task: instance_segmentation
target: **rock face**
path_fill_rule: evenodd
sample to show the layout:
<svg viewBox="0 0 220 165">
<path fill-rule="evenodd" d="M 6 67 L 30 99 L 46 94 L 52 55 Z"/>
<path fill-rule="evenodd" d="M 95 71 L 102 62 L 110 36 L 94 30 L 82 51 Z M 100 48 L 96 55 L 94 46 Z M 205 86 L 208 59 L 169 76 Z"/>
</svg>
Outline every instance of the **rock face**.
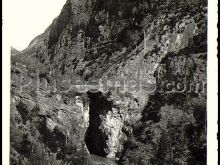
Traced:
<svg viewBox="0 0 220 165">
<path fill-rule="evenodd" d="M 206 164 L 206 72 L 207 50 L 207 6 L 206 1 L 200 0 L 186 1 L 162 0 L 142 0 L 138 1 L 118 0 L 67 0 L 61 13 L 45 31 L 44 33 L 36 37 L 25 50 L 19 52 L 13 48 L 11 59 L 11 122 L 10 129 L 11 137 L 10 164 L 49 164 L 53 165 L 74 164 L 101 164 L 110 165 L 114 164 L 131 165 Z"/>
</svg>

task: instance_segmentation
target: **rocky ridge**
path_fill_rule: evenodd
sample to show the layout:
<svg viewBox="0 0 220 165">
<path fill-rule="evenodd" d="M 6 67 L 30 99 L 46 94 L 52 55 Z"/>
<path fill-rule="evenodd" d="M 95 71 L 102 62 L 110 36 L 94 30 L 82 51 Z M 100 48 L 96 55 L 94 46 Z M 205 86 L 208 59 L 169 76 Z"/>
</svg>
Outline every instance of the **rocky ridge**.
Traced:
<svg viewBox="0 0 220 165">
<path fill-rule="evenodd" d="M 176 2 L 171 0 L 163 1 L 128 1 L 124 0 L 118 1 L 87 0 L 79 1 L 67 0 L 61 13 L 44 33 L 34 39 L 26 49 L 12 56 L 11 110 L 11 164 L 77 164 L 143 164 L 205 164 L 206 154 L 206 91 L 205 87 L 207 51 L 206 46 L 206 22 L 207 12 L 205 1 L 182 1 Z M 80 89 L 86 85 L 93 86 L 99 85 L 94 91 L 90 89 Z M 139 85 L 131 86 L 134 82 Z"/>
</svg>

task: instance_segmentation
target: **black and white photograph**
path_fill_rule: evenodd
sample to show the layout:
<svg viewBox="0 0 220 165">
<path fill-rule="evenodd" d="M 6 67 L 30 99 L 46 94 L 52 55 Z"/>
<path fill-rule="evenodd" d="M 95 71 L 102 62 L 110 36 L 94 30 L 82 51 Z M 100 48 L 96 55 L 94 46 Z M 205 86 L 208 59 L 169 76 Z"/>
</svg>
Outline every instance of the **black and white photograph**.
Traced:
<svg viewBox="0 0 220 165">
<path fill-rule="evenodd" d="M 10 165 L 217 165 L 216 155 L 217 151 L 217 107 L 217 59 L 217 43 L 217 34 L 213 40 L 209 40 L 211 35 L 210 31 L 217 29 L 217 20 L 212 26 L 208 26 L 211 21 L 209 4 L 208 0 L 37 0 L 11 0 L 11 5 L 7 8 L 11 14 L 6 20 L 10 20 L 10 50 L 8 55 L 3 53 L 4 58 L 9 58 L 8 83 L 8 108 L 4 108 L 3 115 L 6 110 L 8 114 L 7 129 L 8 143 L 5 143 L 8 148 L 7 156 Z M 209 50 L 209 44 L 215 47 Z M 213 78 L 207 68 L 213 73 Z M 3 29 L 5 19 L 3 15 Z M 210 153 L 208 149 L 210 144 Z M 213 122 L 212 126 L 209 122 Z"/>
</svg>

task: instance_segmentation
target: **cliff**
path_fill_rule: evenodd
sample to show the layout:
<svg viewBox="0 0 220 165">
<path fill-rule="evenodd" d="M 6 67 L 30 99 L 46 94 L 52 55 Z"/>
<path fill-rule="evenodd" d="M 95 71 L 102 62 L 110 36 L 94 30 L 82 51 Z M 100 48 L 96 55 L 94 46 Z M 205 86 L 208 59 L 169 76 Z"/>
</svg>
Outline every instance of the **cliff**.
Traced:
<svg viewBox="0 0 220 165">
<path fill-rule="evenodd" d="M 13 49 L 11 59 L 12 63 L 11 72 L 11 124 L 10 128 L 11 138 L 11 152 L 10 156 L 11 164 L 100 164 L 146 165 L 163 164 L 206 164 L 206 74 L 207 52 L 207 6 L 206 1 L 198 0 L 185 1 L 181 0 L 177 2 L 173 0 L 141 0 L 137 1 L 119 0 L 67 0 L 60 14 L 46 30 L 43 34 L 36 37 L 25 50 L 18 52 Z"/>
</svg>

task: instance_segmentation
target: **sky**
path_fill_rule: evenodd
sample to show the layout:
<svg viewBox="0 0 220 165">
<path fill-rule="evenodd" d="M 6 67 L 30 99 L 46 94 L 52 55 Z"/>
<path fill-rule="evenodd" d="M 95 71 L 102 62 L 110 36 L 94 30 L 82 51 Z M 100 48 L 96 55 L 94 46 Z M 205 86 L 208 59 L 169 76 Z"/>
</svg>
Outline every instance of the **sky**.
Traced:
<svg viewBox="0 0 220 165">
<path fill-rule="evenodd" d="M 32 39 L 33 39 L 38 35 L 44 32 L 45 29 L 52 23 L 53 19 L 59 15 L 64 4 L 65 4 L 66 0 L 10 0 L 10 8 L 8 9 L 10 14 L 10 26 L 11 46 L 13 47 L 20 51 L 24 49 L 28 46 Z M 4 24 L 4 19 L 3 22 Z"/>
</svg>

